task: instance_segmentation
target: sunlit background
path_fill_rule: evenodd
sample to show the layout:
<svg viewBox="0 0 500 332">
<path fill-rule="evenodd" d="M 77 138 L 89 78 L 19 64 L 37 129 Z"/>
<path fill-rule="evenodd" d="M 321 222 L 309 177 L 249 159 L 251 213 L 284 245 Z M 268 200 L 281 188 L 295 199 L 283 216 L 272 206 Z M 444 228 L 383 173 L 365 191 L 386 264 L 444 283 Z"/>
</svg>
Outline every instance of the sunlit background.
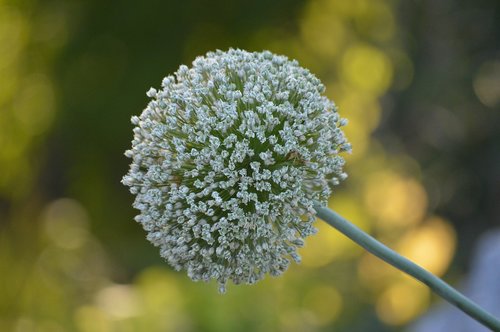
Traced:
<svg viewBox="0 0 500 332">
<path fill-rule="evenodd" d="M 146 90 L 159 86 L 162 78 L 206 51 L 236 47 L 252 50 L 267 49 L 296 59 L 326 83 L 328 96 L 335 100 L 342 115 L 351 121 L 345 129 L 355 151 L 347 157 L 349 178 L 335 192 L 329 205 L 366 231 L 456 286 L 471 272 L 471 254 L 481 235 L 500 225 L 500 3 L 495 0 L 468 1 L 462 0 L 308 0 L 200 1 L 0 0 L 0 331 L 83 332 L 138 331 L 404 331 L 437 301 L 427 288 L 371 256 L 318 220 L 319 234 L 309 238 L 301 253 L 304 260 L 279 278 L 268 278 L 254 286 L 229 286 L 227 295 L 218 295 L 216 284 L 192 283 L 184 273 L 172 271 L 145 238 L 145 232 L 133 220 L 132 197 L 119 182 L 129 164 L 123 153 L 130 145 L 132 134 L 131 115 L 140 113 L 147 103 Z"/>
</svg>

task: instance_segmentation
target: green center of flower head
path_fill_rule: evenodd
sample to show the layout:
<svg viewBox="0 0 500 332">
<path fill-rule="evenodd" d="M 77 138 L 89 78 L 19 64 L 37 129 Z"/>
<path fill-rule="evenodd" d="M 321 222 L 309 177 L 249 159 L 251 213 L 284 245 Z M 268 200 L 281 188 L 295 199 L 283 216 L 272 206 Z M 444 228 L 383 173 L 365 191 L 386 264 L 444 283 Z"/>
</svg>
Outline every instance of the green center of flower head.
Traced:
<svg viewBox="0 0 500 332">
<path fill-rule="evenodd" d="M 351 150 L 340 127 L 346 122 L 338 116 L 335 105 L 322 94 L 325 88 L 316 77 L 297 63 L 267 51 L 253 53 L 232 49 L 226 52 L 217 51 L 195 59 L 191 68 L 182 65 L 174 76 L 167 76 L 163 81 L 161 90 L 150 89 L 147 94 L 152 99 L 141 115 L 131 119 L 135 127 L 131 150 L 125 152 L 133 161 L 123 181 L 136 196 L 134 205 L 140 212 L 136 219 L 148 233 L 147 239 L 160 248 L 161 255 L 177 270 L 185 269 L 194 281 L 216 279 L 223 292 L 228 279 L 236 284 L 257 282 L 267 273 L 276 276 L 284 272 L 292 259 L 300 262 L 296 249 L 304 244 L 303 238 L 316 232 L 312 224 L 315 219 L 314 201 L 326 202 L 331 193 L 331 187 L 347 176 L 341 171 L 345 161 L 338 153 Z"/>
</svg>

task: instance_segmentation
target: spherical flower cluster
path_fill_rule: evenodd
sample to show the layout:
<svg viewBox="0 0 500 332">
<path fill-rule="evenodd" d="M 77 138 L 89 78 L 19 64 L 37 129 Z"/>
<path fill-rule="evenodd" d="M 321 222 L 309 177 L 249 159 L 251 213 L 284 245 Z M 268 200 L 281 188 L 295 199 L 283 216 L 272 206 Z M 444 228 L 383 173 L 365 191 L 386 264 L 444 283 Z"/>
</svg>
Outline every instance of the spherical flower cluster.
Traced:
<svg viewBox="0 0 500 332">
<path fill-rule="evenodd" d="M 351 150 L 341 129 L 346 121 L 340 118 L 333 103 L 321 94 L 326 90 L 319 80 L 296 62 L 267 51 L 255 53 L 232 49 L 226 52 L 217 51 L 195 59 L 191 68 L 182 65 L 174 75 L 164 78 L 161 90 L 150 89 L 147 94 L 152 99 L 141 115 L 131 118 L 135 126 L 132 149 L 124 153 L 133 160 L 129 171 L 122 181 L 136 197 L 134 205 L 141 212 L 136 218 L 146 231 L 148 240 L 160 248 L 161 255 L 177 270 L 185 269 L 194 281 L 217 279 L 222 292 L 228 280 L 238 283 L 253 283 L 263 278 L 265 274 L 279 275 L 287 269 L 291 259 L 301 261 L 296 249 L 303 245 L 305 237 L 316 232 L 312 224 L 315 219 L 314 201 L 325 202 L 331 194 L 331 187 L 347 176 L 343 172 L 344 159 L 338 153 Z"/>
</svg>

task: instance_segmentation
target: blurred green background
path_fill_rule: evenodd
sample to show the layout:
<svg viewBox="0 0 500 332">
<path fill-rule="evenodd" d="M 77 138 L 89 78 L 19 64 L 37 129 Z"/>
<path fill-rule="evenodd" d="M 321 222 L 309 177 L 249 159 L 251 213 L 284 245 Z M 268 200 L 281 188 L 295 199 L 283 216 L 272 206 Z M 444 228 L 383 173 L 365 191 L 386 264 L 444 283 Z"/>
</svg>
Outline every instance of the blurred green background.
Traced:
<svg viewBox="0 0 500 332">
<path fill-rule="evenodd" d="M 281 278 L 268 278 L 254 286 L 229 286 L 227 295 L 219 295 L 215 284 L 192 283 L 184 273 L 172 271 L 148 242 L 140 225 L 133 221 L 132 196 L 119 182 L 129 165 L 123 154 L 132 139 L 131 115 L 139 114 L 147 104 L 146 90 L 159 86 L 163 77 L 210 50 L 236 47 L 251 50 L 267 49 L 296 59 L 326 83 L 328 93 L 351 123 L 345 129 L 355 151 L 348 158 L 349 179 L 336 190 L 330 206 L 367 231 L 454 285 L 468 273 L 471 251 L 481 234 L 500 224 L 500 3 L 496 0 L 467 1 L 463 0 L 312 0 L 196 1 L 0 0 L 0 331 L 334 331 L 402 331 L 436 300 L 426 288 L 369 255 L 318 221 L 319 234 L 309 238 L 302 253 L 304 263 L 292 266 Z"/>
</svg>

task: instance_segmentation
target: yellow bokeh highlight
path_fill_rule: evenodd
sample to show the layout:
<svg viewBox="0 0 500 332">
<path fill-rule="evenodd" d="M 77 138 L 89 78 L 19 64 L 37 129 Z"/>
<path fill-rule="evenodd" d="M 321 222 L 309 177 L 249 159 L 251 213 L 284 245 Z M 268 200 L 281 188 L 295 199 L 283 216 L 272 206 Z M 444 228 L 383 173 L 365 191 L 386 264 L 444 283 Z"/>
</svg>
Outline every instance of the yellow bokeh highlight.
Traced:
<svg viewBox="0 0 500 332">
<path fill-rule="evenodd" d="M 350 90 L 345 86 L 341 88 L 342 94 L 335 100 L 342 112 L 342 116 L 347 117 L 350 123 L 355 124 L 344 128 L 347 129 L 350 127 L 359 127 L 369 133 L 377 127 L 379 123 L 381 114 L 381 108 L 377 100 L 368 96 L 361 95 Z"/>
<path fill-rule="evenodd" d="M 308 267 L 320 267 L 328 264 L 341 254 L 341 247 L 346 244 L 342 244 L 345 240 L 340 233 L 327 224 L 321 221 L 318 221 L 315 226 L 318 230 L 318 233 L 307 238 L 304 247 L 299 250 L 302 260 L 302 265 Z"/>
<path fill-rule="evenodd" d="M 391 285 L 381 294 L 376 303 L 376 310 L 377 314 L 382 321 L 391 325 L 401 325 L 406 323 L 413 319 L 423 312 L 428 305 L 430 298 L 430 291 L 426 286 L 415 281 L 401 281 Z"/>
<path fill-rule="evenodd" d="M 358 42 L 348 48 L 344 54 L 338 68 L 343 80 L 351 85 L 353 89 L 357 89 L 362 92 L 374 95 L 380 95 L 387 91 L 392 81 L 393 70 L 392 65 L 388 57 L 381 51 L 376 48 L 364 43 Z"/>
<path fill-rule="evenodd" d="M 58 322 L 51 320 L 40 320 L 36 321 L 31 319 L 27 317 L 20 317 L 15 324 L 15 327 L 11 328 L 4 328 L 0 322 L 0 331 L 19 332 L 66 332 L 67 330 Z"/>
<path fill-rule="evenodd" d="M 30 135 L 36 135 L 44 132 L 49 126 L 53 119 L 55 107 L 55 94 L 51 83 L 47 76 L 40 74 L 34 74 L 25 81 L 13 102 L 14 114 L 15 119 L 20 123 L 21 127 L 27 129 L 25 134 Z"/>
<path fill-rule="evenodd" d="M 2 87 L 0 90 L 0 110 L 4 111 L 0 115 L 0 128 L 7 123 L 1 123 L 1 121 L 6 121 L 7 117 L 6 111 L 1 109 L 6 109 L 8 104 L 12 97 L 19 87 L 20 81 L 20 73 L 21 69 L 17 66 L 12 66 L 8 67 L 0 68 L 0 86 Z M 0 60 L 2 57 L 0 54 Z"/>
<path fill-rule="evenodd" d="M 336 85 L 331 88 L 332 91 L 338 91 L 338 98 L 335 98 L 341 116 L 347 118 L 349 121 L 348 125 L 343 128 L 348 139 L 354 148 L 352 154 L 348 155 L 350 163 L 357 160 L 365 155 L 371 143 L 371 133 L 378 125 L 380 120 L 381 110 L 380 106 L 377 100 L 369 96 L 359 94 L 354 91 L 350 90 L 348 86 L 344 85 Z"/>
<path fill-rule="evenodd" d="M 358 201 L 351 196 L 344 193 L 335 194 L 330 198 L 328 206 L 335 211 L 364 231 L 370 233 L 371 224 L 369 218 L 365 213 L 363 209 L 360 209 L 361 202 Z M 352 240 L 348 240 L 350 241 L 346 241 L 347 248 L 351 249 Z"/>
<path fill-rule="evenodd" d="M 345 126 L 344 132 L 349 142 L 353 147 L 352 152 L 344 156 L 348 164 L 362 159 L 367 153 L 371 144 L 370 139 L 370 133 L 365 130 L 361 127 L 353 126 Z"/>
<path fill-rule="evenodd" d="M 82 306 L 75 311 L 74 318 L 75 323 L 79 332 L 105 332 L 112 331 L 112 324 L 107 314 L 103 311 L 97 307 L 93 306 Z"/>
<path fill-rule="evenodd" d="M 396 28 L 395 19 L 392 10 L 388 4 L 381 0 L 355 0 L 351 2 L 354 6 L 353 16 L 356 29 L 362 34 L 368 36 L 377 41 L 386 41 L 391 39 L 394 35 Z"/>
<path fill-rule="evenodd" d="M 152 267 L 144 271 L 138 278 L 137 283 L 139 294 L 142 298 L 143 304 L 149 309 L 155 311 L 162 311 L 166 308 L 175 308 L 181 305 L 182 301 L 182 297 L 179 288 L 178 282 L 171 272 L 165 269 L 156 267 Z"/>
<path fill-rule="evenodd" d="M 27 20 L 19 11 L 12 7 L 5 7 L 0 4 L 0 74 L 4 68 L 12 66 L 15 62 L 19 61 L 19 56 L 23 49 L 29 37 L 29 28 Z"/>
<path fill-rule="evenodd" d="M 326 57 L 332 57 L 337 55 L 341 50 L 345 42 L 347 32 L 341 19 L 333 14 L 328 12 L 325 12 L 323 7 L 318 2 L 311 2 L 311 4 L 308 8 L 307 16 L 312 17 L 314 19 L 309 19 L 307 18 L 301 22 L 301 39 L 308 49 L 318 55 Z"/>
<path fill-rule="evenodd" d="M 436 275 L 442 276 L 448 267 L 453 257 L 456 245 L 456 236 L 453 227 L 443 219 L 438 217 L 432 217 L 423 224 L 407 233 L 399 242 L 397 249 L 401 254 Z"/>
<path fill-rule="evenodd" d="M 305 295 L 303 302 L 303 307 L 310 311 L 315 325 L 324 326 L 332 322 L 340 314 L 342 307 L 342 297 L 338 291 L 333 287 L 325 285 L 321 285 L 313 288 Z"/>
<path fill-rule="evenodd" d="M 365 0 L 353 0 L 349 1 L 341 0 L 317 0 L 322 6 L 322 8 L 330 13 L 335 13 L 339 16 L 346 20 L 352 18 L 355 14 L 358 9 L 360 2 L 362 2 Z"/>
<path fill-rule="evenodd" d="M 481 64 L 481 65 L 475 76 L 473 83 L 474 92 L 480 101 L 486 106 L 493 108 L 500 106 L 500 61 L 489 61 Z"/>
<path fill-rule="evenodd" d="M 370 175 L 365 185 L 363 196 L 366 206 L 371 214 L 377 221 L 377 226 L 383 228 L 406 227 L 414 225 L 420 222 L 426 213 L 427 205 L 427 195 L 422 185 L 414 179 L 400 175 L 395 172 L 389 171 L 380 171 Z"/>
<path fill-rule="evenodd" d="M 63 249 L 76 249 L 82 246 L 89 238 L 88 227 L 88 218 L 87 213 L 82 205 L 77 201 L 72 199 L 64 198 L 55 201 L 46 207 L 42 217 L 44 225 L 45 234 L 50 241 L 57 246 Z"/>
<path fill-rule="evenodd" d="M 351 240 L 334 228 L 325 222 L 318 219 L 314 225 L 318 230 L 317 234 L 310 236 L 306 239 L 306 243 L 304 247 L 300 249 L 300 254 L 302 258 L 302 265 L 307 267 L 316 268 L 324 266 L 336 259 L 348 259 L 359 255 L 363 250 Z M 363 230 L 368 231 L 368 225 L 367 218 L 362 212 L 354 201 L 345 196 L 337 195 L 331 201 L 334 205 L 330 205 L 330 208 L 334 208 L 340 214 L 351 221 Z"/>
<path fill-rule="evenodd" d="M 141 313 L 139 300 L 136 289 L 129 285 L 111 285 L 101 290 L 97 293 L 96 300 L 99 308 L 103 311 L 107 313 L 109 317 L 116 319 L 124 319 L 136 316 Z"/>
<path fill-rule="evenodd" d="M 394 279 L 398 277 L 398 270 L 397 270 L 377 257 L 369 253 L 365 253 L 359 262 L 358 269 L 358 277 L 361 283 L 367 288 L 374 291 L 379 291 L 394 281 Z"/>
<path fill-rule="evenodd" d="M 310 311 L 303 309 L 304 310 L 294 309 L 288 309 L 286 310 L 282 310 L 279 315 L 280 328 L 276 331 L 283 332 L 299 332 L 311 330 L 313 328 L 312 324 L 314 319 Z"/>
</svg>

